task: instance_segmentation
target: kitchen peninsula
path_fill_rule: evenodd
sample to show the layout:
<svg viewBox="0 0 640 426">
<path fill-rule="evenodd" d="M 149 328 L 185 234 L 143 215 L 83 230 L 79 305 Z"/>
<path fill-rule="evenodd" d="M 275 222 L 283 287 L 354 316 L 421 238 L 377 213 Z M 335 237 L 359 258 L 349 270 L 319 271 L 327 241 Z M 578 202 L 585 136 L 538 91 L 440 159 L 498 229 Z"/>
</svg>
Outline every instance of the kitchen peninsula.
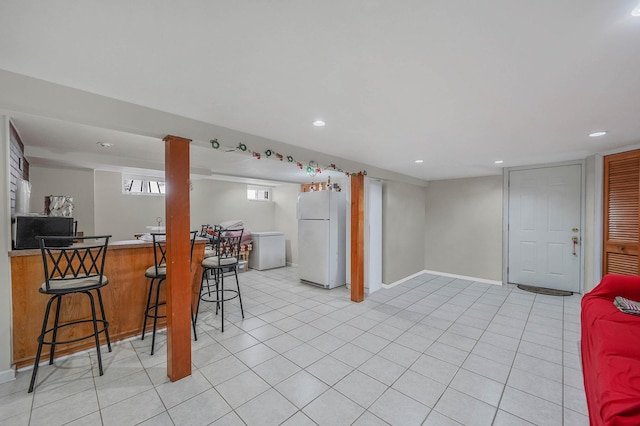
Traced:
<svg viewBox="0 0 640 426">
<path fill-rule="evenodd" d="M 111 341 L 114 342 L 140 335 L 143 322 L 149 283 L 145 275 L 146 268 L 154 264 L 153 243 L 141 240 L 110 242 L 105 263 L 105 275 L 109 280 L 109 284 L 102 289 L 105 310 L 108 322 Z M 48 299 L 38 291 L 44 280 L 43 260 L 39 248 L 28 250 L 15 250 L 10 253 L 12 284 L 13 348 L 13 360 L 18 368 L 30 365 L 34 362 L 37 345 L 37 338 L 41 330 L 43 317 Z M 201 267 L 206 239 L 197 238 L 194 248 L 191 269 L 192 301 L 197 301 L 202 271 Z M 64 307 L 61 311 L 60 322 L 90 318 L 90 306 L 86 303 L 77 303 L 80 295 L 73 295 L 63 302 Z M 56 347 L 56 355 L 60 356 L 96 347 L 92 340 L 82 340 L 77 342 Z M 87 329 L 82 329 L 85 324 L 78 327 L 71 327 L 59 336 L 59 341 L 88 334 Z M 161 300 L 164 300 L 166 285 L 162 285 Z M 165 319 L 159 319 L 159 327 L 164 327 L 166 323 Z M 45 349 L 43 360 L 49 354 Z M 104 336 L 100 336 L 104 344 Z"/>
</svg>

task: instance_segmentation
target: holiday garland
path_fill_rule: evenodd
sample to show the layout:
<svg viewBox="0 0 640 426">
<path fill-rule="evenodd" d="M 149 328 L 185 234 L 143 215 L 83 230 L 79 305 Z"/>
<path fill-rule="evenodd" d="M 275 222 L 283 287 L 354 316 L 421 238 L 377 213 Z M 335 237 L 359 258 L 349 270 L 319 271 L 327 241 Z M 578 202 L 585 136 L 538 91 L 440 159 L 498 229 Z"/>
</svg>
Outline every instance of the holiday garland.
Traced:
<svg viewBox="0 0 640 426">
<path fill-rule="evenodd" d="M 244 143 L 240 143 L 235 147 L 227 146 L 223 147 L 225 152 L 232 151 L 239 151 L 250 154 L 253 157 L 259 160 L 261 159 L 263 155 L 267 158 L 274 158 L 280 161 L 284 160 L 285 156 L 270 149 L 265 150 L 264 153 L 251 150 Z M 322 173 L 323 170 L 327 170 L 336 171 L 344 174 L 349 177 L 359 174 L 367 175 L 366 170 L 355 173 L 343 170 L 332 163 L 323 167 L 319 166 L 317 162 L 310 160 L 306 168 L 306 172 L 311 176 L 314 176 L 318 173 Z M 305 167 L 303 163 L 295 160 L 293 156 L 287 154 L 286 159 L 288 163 L 294 163 L 300 170 L 305 170 Z M 216 138 L 209 140 L 213 149 L 219 150 L 222 146 L 218 139 Z"/>
</svg>

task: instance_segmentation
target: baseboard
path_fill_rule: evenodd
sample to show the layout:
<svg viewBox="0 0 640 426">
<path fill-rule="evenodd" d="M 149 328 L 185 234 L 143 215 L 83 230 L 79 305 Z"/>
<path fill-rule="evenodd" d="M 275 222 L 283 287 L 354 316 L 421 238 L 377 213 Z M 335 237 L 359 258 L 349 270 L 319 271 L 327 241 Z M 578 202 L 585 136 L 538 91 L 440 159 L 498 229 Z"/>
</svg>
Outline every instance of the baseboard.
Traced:
<svg viewBox="0 0 640 426">
<path fill-rule="evenodd" d="M 298 264 L 297 263 L 287 262 L 286 261 L 286 266 L 289 267 L 298 267 Z"/>
<path fill-rule="evenodd" d="M 55 361 L 58 362 L 63 361 L 69 358 L 76 357 L 83 355 L 88 355 L 90 352 L 95 351 L 95 347 L 91 347 L 77 352 L 71 353 L 55 358 Z M 141 339 L 139 334 L 121 340 L 111 341 L 112 348 L 116 346 L 124 344 L 131 341 Z M 33 370 L 33 363 L 30 364 L 17 369 L 17 372 L 23 372 Z M 40 364 L 39 362 L 39 367 L 45 366 L 49 363 L 48 356 L 46 357 L 42 356 Z M 101 343 L 101 352 L 104 354 L 108 350 L 106 343 Z M 165 327 L 156 329 L 156 333 L 158 333 L 166 331 L 166 325 Z M 147 336 L 151 336 L 152 332 L 150 331 L 145 333 L 145 337 Z M 115 337 L 111 336 L 113 338 Z"/>
<path fill-rule="evenodd" d="M 372 294 L 381 289 L 384 288 L 384 284 L 382 284 L 383 287 L 379 289 L 375 290 L 372 293 L 368 287 L 366 287 L 364 289 L 365 295 L 369 295 Z M 346 283 L 345 286 L 349 291 L 351 289 L 351 285 L 350 283 Z"/>
<path fill-rule="evenodd" d="M 0 372 L 0 384 L 15 380 L 16 372 L 14 367 L 11 368 L 7 370 L 1 371 Z"/>
<path fill-rule="evenodd" d="M 423 272 L 431 274 L 449 277 L 459 279 L 483 283 L 495 285 L 503 285 L 502 281 L 485 279 L 483 278 L 467 276 L 447 273 L 443 272 L 427 270 L 424 270 Z"/>
<path fill-rule="evenodd" d="M 425 273 L 429 274 L 442 276 L 459 279 L 483 283 L 494 285 L 500 285 L 504 284 L 500 281 L 481 278 L 448 273 L 436 271 L 428 270 L 423 270 L 397 281 L 390 284 L 382 284 L 382 288 L 391 288 L 395 286 Z"/>
<path fill-rule="evenodd" d="M 382 283 L 382 288 L 391 288 L 402 283 L 421 275 L 427 271 L 423 270 L 418 272 L 401 279 L 390 284 L 388 284 Z"/>
</svg>

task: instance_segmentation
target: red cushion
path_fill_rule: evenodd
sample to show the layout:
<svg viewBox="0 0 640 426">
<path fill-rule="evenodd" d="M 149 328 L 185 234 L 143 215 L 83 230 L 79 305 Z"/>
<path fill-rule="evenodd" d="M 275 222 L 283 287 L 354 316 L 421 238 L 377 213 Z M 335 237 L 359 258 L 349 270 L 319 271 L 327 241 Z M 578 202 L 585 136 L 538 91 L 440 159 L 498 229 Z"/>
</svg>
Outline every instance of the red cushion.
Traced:
<svg viewBox="0 0 640 426">
<path fill-rule="evenodd" d="M 610 274 L 604 277 L 601 283 L 593 290 L 583 297 L 581 318 L 582 328 L 581 350 L 585 388 L 591 425 L 640 425 L 640 317 L 620 312 L 612 303 L 615 296 L 622 296 L 634 300 L 640 301 L 640 277 L 634 277 Z"/>
</svg>

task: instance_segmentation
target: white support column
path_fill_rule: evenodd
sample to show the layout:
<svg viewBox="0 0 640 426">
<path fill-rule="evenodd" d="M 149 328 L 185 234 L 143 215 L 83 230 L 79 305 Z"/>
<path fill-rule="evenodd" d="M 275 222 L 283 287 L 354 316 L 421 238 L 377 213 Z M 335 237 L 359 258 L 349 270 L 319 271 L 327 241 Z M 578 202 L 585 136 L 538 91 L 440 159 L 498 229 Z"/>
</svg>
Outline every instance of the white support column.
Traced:
<svg viewBox="0 0 640 426">
<path fill-rule="evenodd" d="M 11 322 L 12 314 L 11 285 L 11 278 L 9 252 L 11 248 L 11 233 L 10 181 L 9 154 L 10 150 L 9 121 L 8 117 L 0 115 L 0 232 L 0 383 L 15 379 L 15 371 L 12 364 L 12 326 Z"/>
</svg>

